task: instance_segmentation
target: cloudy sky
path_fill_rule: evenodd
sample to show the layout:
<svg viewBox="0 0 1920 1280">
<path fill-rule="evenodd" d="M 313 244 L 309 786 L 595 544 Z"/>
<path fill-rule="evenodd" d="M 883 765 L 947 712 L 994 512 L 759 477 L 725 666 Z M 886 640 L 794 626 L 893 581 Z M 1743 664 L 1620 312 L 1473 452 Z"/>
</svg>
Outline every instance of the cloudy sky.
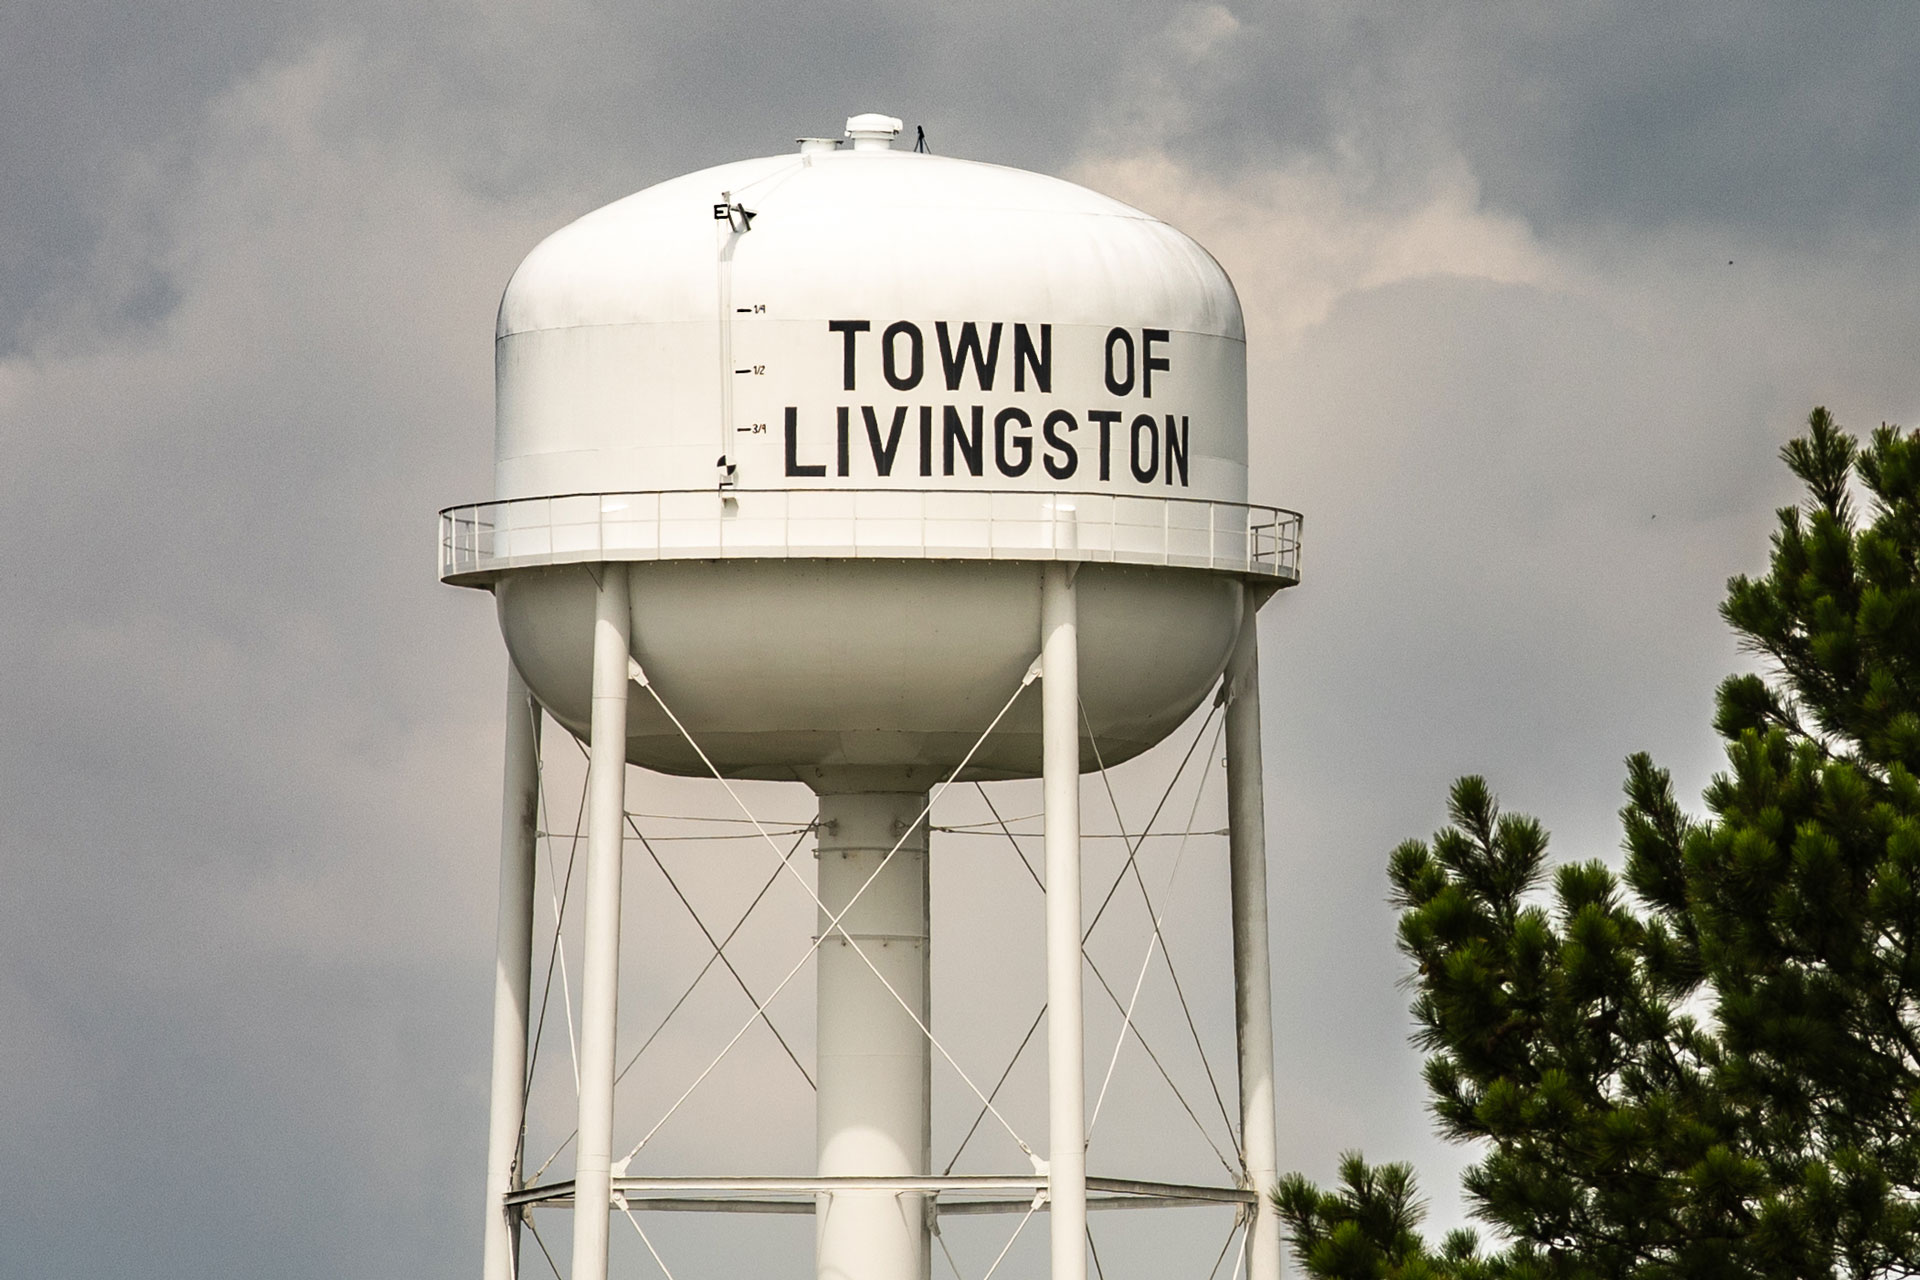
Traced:
<svg viewBox="0 0 1920 1280">
<path fill-rule="evenodd" d="M 870 109 L 923 125 L 936 151 L 1064 175 L 1167 218 L 1212 248 L 1238 283 L 1249 317 L 1255 496 L 1307 512 L 1306 581 L 1262 614 L 1284 1165 L 1325 1177 L 1343 1147 L 1417 1163 L 1443 1225 L 1461 1220 L 1454 1175 L 1468 1157 L 1429 1134 L 1382 875 L 1388 849 L 1439 824 L 1448 781 L 1471 770 L 1551 826 L 1560 856 L 1616 858 L 1621 757 L 1650 749 L 1693 795 L 1718 762 L 1708 720 L 1714 682 L 1743 661 L 1714 614 L 1724 578 L 1762 565 L 1771 509 L 1794 496 L 1774 451 L 1818 403 L 1855 428 L 1920 419 L 1920 9 L 1884 4 L 1023 4 L 465 3 L 14 0 L 0 17 L 0 497 L 8 517 L 0 621 L 0 1148 L 12 1162 L 0 1273 L 23 1276 L 470 1276 L 477 1270 L 503 658 L 486 599 L 433 581 L 433 510 L 489 493 L 492 314 L 508 273 L 540 236 L 608 200 L 704 164 L 776 151 Z M 769 1059 L 728 1086 L 764 1101 L 769 1147 L 804 1158 L 807 1100 Z M 1187 981 L 1210 990 L 1201 1028 L 1231 1054 L 1207 947 L 1210 854 L 1193 855 Z M 973 879 L 947 874 L 956 932 L 994 910 Z M 755 802 L 794 817 L 806 798 L 769 788 Z M 664 788 L 671 812 L 714 799 Z"/>
</svg>

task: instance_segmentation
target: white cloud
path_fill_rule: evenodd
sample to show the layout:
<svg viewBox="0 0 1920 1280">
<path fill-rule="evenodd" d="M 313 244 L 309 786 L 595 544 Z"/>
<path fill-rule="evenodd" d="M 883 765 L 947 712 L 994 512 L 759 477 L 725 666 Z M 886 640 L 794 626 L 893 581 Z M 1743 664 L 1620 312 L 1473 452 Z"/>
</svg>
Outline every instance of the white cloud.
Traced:
<svg viewBox="0 0 1920 1280">
<path fill-rule="evenodd" d="M 1357 180 L 1323 159 L 1304 156 L 1282 167 L 1221 180 L 1193 170 L 1161 150 L 1149 150 L 1082 161 L 1070 172 L 1073 179 L 1149 211 L 1196 237 L 1227 267 L 1248 309 L 1251 341 L 1288 343 L 1325 320 L 1339 300 L 1355 291 L 1439 275 L 1547 287 L 1562 285 L 1571 274 L 1538 244 L 1521 220 L 1481 207 L 1477 185 L 1461 163 L 1431 177 L 1426 197 L 1407 208 L 1380 208 L 1356 192 Z"/>
</svg>

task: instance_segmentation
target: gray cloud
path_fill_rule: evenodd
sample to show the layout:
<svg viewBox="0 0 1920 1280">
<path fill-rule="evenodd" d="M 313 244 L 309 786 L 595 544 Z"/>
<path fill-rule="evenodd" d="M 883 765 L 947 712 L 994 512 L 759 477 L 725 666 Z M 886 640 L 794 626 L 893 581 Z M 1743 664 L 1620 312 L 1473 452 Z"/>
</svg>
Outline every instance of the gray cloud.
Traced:
<svg viewBox="0 0 1920 1280">
<path fill-rule="evenodd" d="M 1488 200 L 1548 230 L 1699 223 L 1749 229 L 1807 244 L 1839 232 L 1902 223 L 1920 206 L 1920 92 L 1901 61 L 1920 35 L 1920 20 L 1906 9 L 1858 4 L 1814 11 L 1765 3 L 1686 10 L 1651 4 L 1456 6 L 1394 12 L 1307 2 L 1232 6 L 1236 30 L 1205 58 L 1176 59 L 1146 73 L 1136 64 L 1103 85 L 1103 110 L 1090 117 L 1098 139 L 1151 133 L 1217 174 L 1280 163 L 1301 154 L 1346 156 L 1351 170 L 1368 176 L 1373 200 L 1417 198 L 1434 158 L 1457 152 L 1483 183 Z M 1162 77 L 1176 82 L 1183 111 L 1165 111 L 1153 90 Z M 1215 9 L 1195 5 L 1168 24 L 1174 34 Z"/>
<path fill-rule="evenodd" d="M 1342 1146 L 1419 1159 L 1443 1217 L 1457 1216 L 1446 1174 L 1466 1157 L 1428 1138 L 1380 871 L 1388 847 L 1437 823 L 1447 781 L 1472 769 L 1551 823 L 1564 856 L 1610 856 L 1620 756 L 1648 747 L 1693 790 L 1716 765 L 1706 723 L 1712 682 L 1739 661 L 1712 612 L 1724 576 L 1759 564 L 1771 507 L 1792 497 L 1771 452 L 1815 401 L 1862 427 L 1920 406 L 1910 83 L 1885 69 L 1905 16 L 1657 20 L 1635 8 L 1375 16 L 1341 7 L 854 8 L 322 5 L 261 10 L 202 3 L 164 17 L 75 6 L 10 9 L 0 90 L 10 197 L 0 208 L 0 288 L 14 305 L 0 360 L 8 572 L 0 577 L 0 830 L 0 1149 L 30 1154 L 0 1255 L 41 1275 L 470 1274 L 475 1260 L 502 662 L 486 600 L 431 581 L 431 510 L 487 491 L 491 313 L 508 271 L 543 233 L 598 203 L 689 167 L 783 147 L 869 106 L 925 122 L 936 149 L 1066 173 L 1164 213 L 1206 241 L 1242 285 L 1253 337 L 1257 491 L 1308 511 L 1307 584 L 1270 605 L 1265 634 L 1287 1162 L 1324 1174 Z M 1116 1086 L 1146 1122 L 1102 1131 L 1119 1161 L 1187 1123 L 1128 1058 Z M 1195 853 L 1174 945 L 1204 973 L 1215 868 Z M 1003 1010 L 952 999 L 947 1016 L 982 1071 L 1006 1048 Z M 1027 891 L 1003 849 L 994 879 L 955 876 L 942 896 L 960 918 Z M 635 950 L 662 982 L 699 959 L 683 923 L 642 895 L 662 941 Z M 773 1064 L 751 1106 L 702 1114 L 739 1132 L 794 1105 Z M 808 914 L 790 901 L 749 956 L 764 979 Z M 689 1023 L 672 1063 L 740 1013 L 721 993 Z M 716 867 L 688 883 L 718 905 L 737 887 Z M 1152 795 L 1170 764 L 1144 761 L 1124 797 Z M 1225 1017 L 1210 986 L 1202 1025 L 1219 1048 Z M 1008 1005 L 1031 998 L 1009 941 Z M 709 802 L 677 784 L 653 793 L 669 808 Z M 1137 929 L 1101 962 L 1137 963 Z M 805 1153 L 804 1113 L 778 1140 Z"/>
<path fill-rule="evenodd" d="M 1897 62 L 1917 21 L 1903 9 L 1854 5 L 1812 13 L 1777 4 L 1696 13 L 1624 3 L 1567 14 L 1555 8 L 1443 9 L 1390 15 L 1328 4 L 1055 6 L 1042 11 L 984 3 L 919 10 L 850 5 L 665 7 L 384 5 L 372 2 L 129 12 L 90 6 L 14 6 L 0 84 L 0 157 L 23 181 L 0 215 L 0 276 L 28 319 L 70 305 L 129 231 L 120 206 L 133 173 L 191 163 L 196 123 L 211 102 L 276 59 L 297 59 L 318 40 L 356 41 L 363 53 L 356 93 L 329 107 L 376 135 L 430 138 L 475 192 L 568 190 L 593 203 L 703 163 L 782 148 L 793 131 L 831 131 L 855 102 L 887 103 L 952 153 L 1056 169 L 1087 143 L 1106 150 L 1141 136 L 1166 141 L 1221 173 L 1301 154 L 1343 153 L 1369 174 L 1377 199 L 1418 187 L 1436 151 L 1464 154 L 1495 202 L 1547 225 L 1660 225 L 1678 219 L 1768 227 L 1804 237 L 1903 218 L 1916 204 L 1916 88 Z M 134 253 L 119 265 L 135 276 L 89 301 L 123 326 L 149 323 L 176 299 L 162 266 Z"/>
</svg>

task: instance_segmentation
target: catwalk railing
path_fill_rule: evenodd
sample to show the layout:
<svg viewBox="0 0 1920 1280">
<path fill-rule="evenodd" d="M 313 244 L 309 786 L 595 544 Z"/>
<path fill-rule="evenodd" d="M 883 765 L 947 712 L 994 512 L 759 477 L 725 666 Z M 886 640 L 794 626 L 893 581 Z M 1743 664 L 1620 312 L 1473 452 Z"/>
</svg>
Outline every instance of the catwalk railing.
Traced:
<svg viewBox="0 0 1920 1280">
<path fill-rule="evenodd" d="M 1298 580 L 1302 516 L 1276 507 L 1186 498 L 1085 493 L 870 489 L 667 491 L 569 495 L 502 500 L 451 507 L 440 513 L 439 573 L 443 582 L 482 587 L 503 571 L 540 565 L 680 559 L 911 559 L 1062 560 L 1192 568 L 1247 575 L 1287 585 Z"/>
</svg>

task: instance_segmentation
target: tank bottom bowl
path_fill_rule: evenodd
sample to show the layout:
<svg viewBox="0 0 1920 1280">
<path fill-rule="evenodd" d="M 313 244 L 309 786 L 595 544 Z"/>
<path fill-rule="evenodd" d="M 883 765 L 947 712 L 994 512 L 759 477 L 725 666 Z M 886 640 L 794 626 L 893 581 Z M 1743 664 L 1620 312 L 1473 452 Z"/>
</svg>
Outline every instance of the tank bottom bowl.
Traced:
<svg viewBox="0 0 1920 1280">
<path fill-rule="evenodd" d="M 951 774 L 1017 687 L 1039 653 L 1042 562 L 805 559 L 641 562 L 523 569 L 504 574 L 495 587 L 500 624 L 513 660 L 535 695 L 560 724 L 584 740 L 589 722 L 596 573 L 629 575 L 633 652 L 659 694 L 725 776 L 859 787 L 863 775 L 884 786 L 931 785 Z M 1238 632 L 1243 596 L 1236 577 L 1201 570 L 1089 563 L 1076 575 L 1080 694 L 1093 740 L 1083 739 L 1083 768 L 1116 763 L 1147 750 L 1173 730 L 1215 686 Z M 1023 694 L 959 776 L 965 781 L 1034 777 L 1041 772 L 1041 710 L 1037 682 Z M 665 773 L 705 777 L 707 768 L 654 698 L 635 687 L 628 706 L 628 759 Z"/>
</svg>

